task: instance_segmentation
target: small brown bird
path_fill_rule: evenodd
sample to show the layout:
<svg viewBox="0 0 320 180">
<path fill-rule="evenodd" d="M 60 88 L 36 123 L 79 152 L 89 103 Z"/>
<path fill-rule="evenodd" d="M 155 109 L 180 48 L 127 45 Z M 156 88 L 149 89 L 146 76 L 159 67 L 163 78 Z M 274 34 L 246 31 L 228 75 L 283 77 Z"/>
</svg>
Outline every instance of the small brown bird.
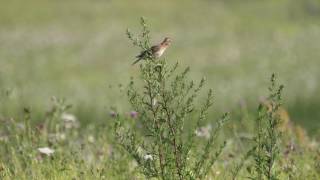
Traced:
<svg viewBox="0 0 320 180">
<path fill-rule="evenodd" d="M 150 57 L 150 54 L 153 58 L 157 58 L 161 57 L 164 52 L 169 46 L 171 43 L 171 39 L 167 37 L 160 43 L 160 44 L 152 46 L 151 48 L 140 53 L 136 58 L 139 58 L 135 61 L 134 61 L 132 65 L 136 64 L 137 63 L 141 60 L 146 59 Z"/>
</svg>

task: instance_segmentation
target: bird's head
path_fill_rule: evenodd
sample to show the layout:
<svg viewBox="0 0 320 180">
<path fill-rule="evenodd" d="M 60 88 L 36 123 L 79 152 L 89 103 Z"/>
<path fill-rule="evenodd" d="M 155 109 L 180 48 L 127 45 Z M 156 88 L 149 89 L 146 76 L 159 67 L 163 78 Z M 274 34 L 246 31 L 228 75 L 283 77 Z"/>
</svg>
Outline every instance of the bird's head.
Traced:
<svg viewBox="0 0 320 180">
<path fill-rule="evenodd" d="M 168 37 L 167 37 L 165 39 L 164 37 L 163 43 L 162 41 L 161 45 L 169 46 L 171 44 L 172 40 Z"/>
</svg>

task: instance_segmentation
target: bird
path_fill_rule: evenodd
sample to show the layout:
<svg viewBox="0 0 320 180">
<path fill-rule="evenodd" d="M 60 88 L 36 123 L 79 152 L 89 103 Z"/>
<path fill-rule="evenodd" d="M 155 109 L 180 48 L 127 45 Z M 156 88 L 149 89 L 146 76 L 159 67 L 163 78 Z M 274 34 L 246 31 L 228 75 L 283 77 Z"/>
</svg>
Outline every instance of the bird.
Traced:
<svg viewBox="0 0 320 180">
<path fill-rule="evenodd" d="M 131 64 L 134 65 L 141 60 L 151 58 L 158 58 L 162 56 L 165 51 L 170 45 L 172 41 L 169 37 L 165 37 L 163 41 L 162 42 L 158 44 L 153 46 L 150 48 L 146 50 L 141 52 L 140 54 L 136 56 L 137 60 L 136 60 Z"/>
</svg>

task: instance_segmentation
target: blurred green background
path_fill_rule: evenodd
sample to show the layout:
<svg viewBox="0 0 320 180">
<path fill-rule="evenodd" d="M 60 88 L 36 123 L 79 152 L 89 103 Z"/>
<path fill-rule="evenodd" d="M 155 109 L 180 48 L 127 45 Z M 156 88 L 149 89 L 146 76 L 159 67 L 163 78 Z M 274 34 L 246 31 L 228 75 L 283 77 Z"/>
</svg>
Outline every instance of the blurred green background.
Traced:
<svg viewBox="0 0 320 180">
<path fill-rule="evenodd" d="M 143 0 L 126 1 L 114 0 L 0 0 L 0 85 L 2 95 L 0 101 L 0 116 L 20 117 L 24 106 L 30 107 L 37 117 L 41 117 L 48 108 L 51 96 L 66 97 L 74 106 L 72 110 L 82 122 L 102 121 L 108 114 L 110 106 L 127 107 L 124 100 L 125 92 L 119 93 L 118 88 L 109 88 L 120 83 L 126 84 L 131 76 L 138 76 L 138 67 L 131 64 L 139 50 L 132 47 L 124 32 L 128 27 L 137 33 L 139 29 L 139 17 L 146 17 L 151 27 L 153 43 L 160 42 L 165 35 L 173 38 L 173 44 L 164 56 L 172 63 L 178 61 L 184 66 L 191 66 L 192 78 L 197 80 L 206 75 L 208 86 L 214 88 L 216 103 L 214 107 L 216 113 L 238 109 L 240 104 L 245 104 L 254 112 L 259 100 L 266 94 L 270 75 L 274 72 L 278 75 L 280 82 L 285 85 L 284 98 L 284 107 L 288 110 L 292 120 L 304 126 L 311 134 L 320 128 L 320 24 L 320 0 L 199 0 L 163 0 L 159 1 Z M 4 98 L 7 93 L 10 98 Z"/>
</svg>

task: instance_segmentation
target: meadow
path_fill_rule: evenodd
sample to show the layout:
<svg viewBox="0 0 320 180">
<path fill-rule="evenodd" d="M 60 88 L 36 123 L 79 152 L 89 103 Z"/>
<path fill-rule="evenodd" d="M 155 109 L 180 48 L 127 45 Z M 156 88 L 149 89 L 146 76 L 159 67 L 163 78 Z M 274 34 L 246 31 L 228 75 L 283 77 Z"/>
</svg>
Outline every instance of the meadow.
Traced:
<svg viewBox="0 0 320 180">
<path fill-rule="evenodd" d="M 127 167 L 132 161 L 123 149 L 115 147 L 113 127 L 115 112 L 128 119 L 132 118 L 130 112 L 136 110 L 130 105 L 127 95 L 127 87 L 131 76 L 139 80 L 139 67 L 131 65 L 140 49 L 133 46 L 126 36 L 127 27 L 133 32 L 140 32 L 139 17 L 146 17 L 151 33 L 151 43 L 157 43 L 167 36 L 172 38 L 172 44 L 163 57 L 170 67 L 179 61 L 180 67 L 191 67 L 189 78 L 197 82 L 203 77 L 207 78 L 205 89 L 212 88 L 214 96 L 214 106 L 208 113 L 208 123 L 213 123 L 225 112 L 230 112 L 230 119 L 222 134 L 222 138 L 252 136 L 259 103 L 268 96 L 268 88 L 271 74 L 275 73 L 280 83 L 284 85 L 282 108 L 287 120 L 293 125 L 283 137 L 292 135 L 300 148 L 288 159 L 283 158 L 283 164 L 294 161 L 296 167 L 287 167 L 288 173 L 293 176 L 288 179 L 315 178 L 320 177 L 317 150 L 320 134 L 320 114 L 318 110 L 320 106 L 319 62 L 320 56 L 320 3 L 316 0 L 271 0 L 267 1 L 249 0 L 242 1 L 228 0 L 193 0 L 160 1 L 72 0 L 64 1 L 34 0 L 24 1 L 14 0 L 8 1 L 0 0 L 0 119 L 1 123 L 0 136 L 0 168 L 1 178 L 8 179 L 91 179 L 124 179 L 128 177 L 143 178 L 142 174 L 132 166 Z M 239 146 L 243 155 L 247 148 L 246 143 L 227 146 L 227 151 L 214 167 L 209 177 L 216 179 L 231 178 L 225 169 L 232 168 L 243 156 L 237 157 L 232 161 L 229 156 L 236 154 L 235 147 Z M 38 147 L 50 147 L 56 150 L 49 158 L 38 153 Z M 244 168 L 240 171 L 240 179 L 248 177 L 248 169 Z M 48 129 L 41 133 L 43 122 L 49 123 Z M 119 151 L 112 160 L 111 156 L 113 147 Z M 201 92 L 199 97 L 205 100 L 205 93 Z M 237 139 L 230 138 L 230 143 L 236 143 Z M 297 171 L 300 167 L 304 172 Z M 281 150 L 285 151 L 286 144 Z"/>
</svg>

